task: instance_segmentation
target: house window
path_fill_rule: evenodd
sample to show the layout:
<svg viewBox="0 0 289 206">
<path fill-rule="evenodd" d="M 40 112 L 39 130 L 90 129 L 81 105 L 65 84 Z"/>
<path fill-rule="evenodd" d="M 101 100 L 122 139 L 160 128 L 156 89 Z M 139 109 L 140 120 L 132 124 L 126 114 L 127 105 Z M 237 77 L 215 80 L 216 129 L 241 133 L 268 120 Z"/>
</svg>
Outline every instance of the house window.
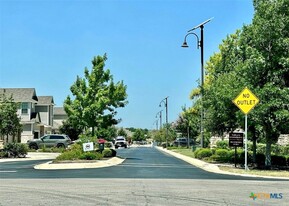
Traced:
<svg viewBox="0 0 289 206">
<path fill-rule="evenodd" d="M 25 102 L 21 104 L 21 113 L 24 114 L 28 114 L 28 104 L 29 103 Z"/>
</svg>

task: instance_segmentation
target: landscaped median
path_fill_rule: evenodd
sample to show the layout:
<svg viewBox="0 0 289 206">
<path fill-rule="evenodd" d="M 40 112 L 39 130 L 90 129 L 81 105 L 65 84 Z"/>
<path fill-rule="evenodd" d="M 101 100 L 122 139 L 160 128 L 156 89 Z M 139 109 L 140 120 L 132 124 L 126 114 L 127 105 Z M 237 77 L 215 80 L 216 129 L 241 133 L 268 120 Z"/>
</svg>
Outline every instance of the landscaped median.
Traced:
<svg viewBox="0 0 289 206">
<path fill-rule="evenodd" d="M 48 162 L 34 166 L 35 169 L 55 170 L 58 169 L 74 169 L 95 168 L 99 168 L 112 166 L 117 165 L 122 163 L 125 159 L 116 156 L 116 151 L 111 148 L 96 148 L 91 151 L 83 151 L 83 148 L 81 142 L 71 145 L 68 149 L 48 148 L 42 148 L 36 151 L 31 152 L 27 152 L 28 150 L 27 145 L 17 143 L 9 144 L 5 147 L 0 156 L 0 162 L 18 161 L 37 160 L 46 160 L 50 162 Z M 18 155 L 23 154 L 25 155 Z"/>
<path fill-rule="evenodd" d="M 64 151 L 52 161 L 42 164 L 38 165 L 33 168 L 38 169 L 53 169 L 51 170 L 60 169 L 74 169 L 95 168 L 108 167 L 122 163 L 125 160 L 116 156 L 116 151 L 112 149 L 108 148 L 103 148 L 102 150 L 99 148 L 89 151 L 84 151 L 81 142 L 73 145 L 68 149 Z"/>
</svg>

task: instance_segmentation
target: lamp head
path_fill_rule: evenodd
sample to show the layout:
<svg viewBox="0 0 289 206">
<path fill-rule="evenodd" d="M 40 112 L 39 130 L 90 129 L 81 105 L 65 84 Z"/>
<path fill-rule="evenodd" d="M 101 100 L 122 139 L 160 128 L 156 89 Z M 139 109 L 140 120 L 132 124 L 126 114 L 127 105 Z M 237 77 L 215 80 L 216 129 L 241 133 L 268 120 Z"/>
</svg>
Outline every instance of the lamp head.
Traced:
<svg viewBox="0 0 289 206">
<path fill-rule="evenodd" d="M 188 48 L 189 47 L 186 41 L 184 41 L 181 47 L 186 48 Z"/>
</svg>

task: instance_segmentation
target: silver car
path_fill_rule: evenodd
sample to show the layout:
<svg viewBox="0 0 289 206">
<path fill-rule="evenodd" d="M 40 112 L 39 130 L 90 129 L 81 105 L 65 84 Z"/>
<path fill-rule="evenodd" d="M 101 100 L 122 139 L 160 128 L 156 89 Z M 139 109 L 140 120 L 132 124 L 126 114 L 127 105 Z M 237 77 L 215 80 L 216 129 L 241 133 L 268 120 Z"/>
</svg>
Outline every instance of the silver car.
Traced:
<svg viewBox="0 0 289 206">
<path fill-rule="evenodd" d="M 37 150 L 37 149 L 45 147 L 52 147 L 65 148 L 72 143 L 71 139 L 66 135 L 53 134 L 49 134 L 44 136 L 43 136 L 39 139 L 28 140 L 27 143 L 29 148 Z"/>
</svg>

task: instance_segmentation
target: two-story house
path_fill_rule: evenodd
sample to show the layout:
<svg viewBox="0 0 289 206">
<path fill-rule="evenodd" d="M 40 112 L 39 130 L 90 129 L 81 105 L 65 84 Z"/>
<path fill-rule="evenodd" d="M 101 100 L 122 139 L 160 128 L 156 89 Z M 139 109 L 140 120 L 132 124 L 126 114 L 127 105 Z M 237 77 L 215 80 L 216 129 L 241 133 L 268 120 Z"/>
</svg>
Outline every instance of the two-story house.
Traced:
<svg viewBox="0 0 289 206">
<path fill-rule="evenodd" d="M 17 113 L 20 118 L 20 122 L 22 125 L 22 132 L 20 136 L 20 142 L 25 143 L 30 139 L 38 138 L 46 133 L 51 133 L 53 125 L 53 108 L 54 104 L 52 96 L 37 96 L 35 88 L 0 88 L 0 94 L 3 94 L 8 97 L 12 96 L 13 100 L 19 104 L 19 108 Z M 7 140 L 12 142 L 12 137 Z"/>
<path fill-rule="evenodd" d="M 46 134 L 52 133 L 53 121 L 53 111 L 54 101 L 52 96 L 38 96 L 38 101 L 35 108 L 36 113 L 40 116 L 41 122 L 38 126 L 39 126 L 39 131 L 34 131 L 34 138 L 38 138 Z"/>
<path fill-rule="evenodd" d="M 64 121 L 67 120 L 68 116 L 65 111 L 63 107 L 54 107 L 53 129 L 54 129 L 55 133 L 59 133 L 59 127 L 62 126 Z"/>
</svg>

